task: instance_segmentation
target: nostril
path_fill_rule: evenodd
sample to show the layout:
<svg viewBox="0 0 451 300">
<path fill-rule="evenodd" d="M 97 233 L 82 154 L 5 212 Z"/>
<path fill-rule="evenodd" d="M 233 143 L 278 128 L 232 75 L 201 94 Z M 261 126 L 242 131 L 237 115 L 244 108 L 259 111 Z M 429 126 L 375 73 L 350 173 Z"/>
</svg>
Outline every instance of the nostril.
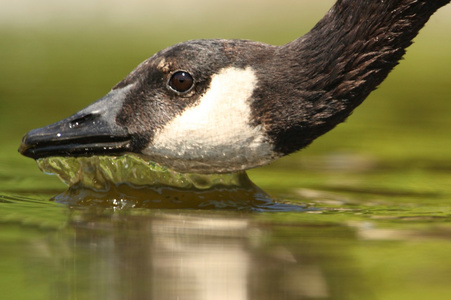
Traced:
<svg viewBox="0 0 451 300">
<path fill-rule="evenodd" d="M 69 128 L 76 128 L 85 124 L 86 123 L 93 121 L 100 115 L 96 114 L 88 114 L 86 115 L 81 117 L 73 120 L 69 122 Z"/>
</svg>

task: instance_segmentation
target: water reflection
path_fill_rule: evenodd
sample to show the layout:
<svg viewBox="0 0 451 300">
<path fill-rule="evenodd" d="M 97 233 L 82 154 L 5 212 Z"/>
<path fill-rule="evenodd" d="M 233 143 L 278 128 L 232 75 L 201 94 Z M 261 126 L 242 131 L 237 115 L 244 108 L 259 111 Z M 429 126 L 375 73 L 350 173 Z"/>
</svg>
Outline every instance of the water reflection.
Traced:
<svg viewBox="0 0 451 300">
<path fill-rule="evenodd" d="M 346 251 L 347 244 L 354 234 L 349 228 L 338 228 L 334 226 L 277 225 L 255 221 L 252 213 L 239 214 L 231 212 L 221 212 L 153 211 L 136 209 L 121 213 L 112 213 L 111 209 L 101 210 L 92 207 L 88 210 L 73 210 L 70 217 L 71 233 L 61 240 L 66 245 L 56 245 L 62 249 L 70 249 L 70 254 L 62 258 L 60 274 L 68 274 L 69 280 L 60 280 L 55 287 L 55 299 L 69 298 L 74 299 L 83 295 L 89 298 L 128 299 L 313 299 L 321 298 L 343 299 L 352 284 L 352 293 L 363 293 L 357 269 L 342 277 L 343 269 L 352 268 L 352 261 Z M 327 248 L 333 238 L 334 249 Z"/>
<path fill-rule="evenodd" d="M 77 185 L 69 187 L 65 192 L 58 195 L 53 198 L 54 201 L 68 205 L 71 207 L 83 207 L 90 206 L 119 209 L 137 208 L 158 209 L 211 209 L 253 211 L 302 211 L 310 209 L 302 204 L 290 204 L 275 200 L 249 180 L 246 174 L 242 173 L 246 181 L 244 185 L 233 187 L 216 187 L 202 190 L 196 189 L 183 189 L 166 186 L 134 186 L 128 183 L 116 184 L 110 184 L 106 189 L 98 190 Z"/>
<path fill-rule="evenodd" d="M 19 194 L 1 194 L 0 201 L 2 212 L 0 220 L 0 265 L 2 294 L 5 299 L 259 299 L 385 299 L 406 295 L 398 299 L 412 299 L 425 290 L 431 299 L 449 299 L 449 287 L 451 236 L 449 213 L 426 212 L 424 207 L 398 207 L 377 205 L 359 206 L 342 203 L 335 208 L 323 206 L 320 211 L 307 208 L 303 211 L 265 212 L 207 209 L 160 209 L 96 205 L 92 203 L 72 207 Z"/>
</svg>

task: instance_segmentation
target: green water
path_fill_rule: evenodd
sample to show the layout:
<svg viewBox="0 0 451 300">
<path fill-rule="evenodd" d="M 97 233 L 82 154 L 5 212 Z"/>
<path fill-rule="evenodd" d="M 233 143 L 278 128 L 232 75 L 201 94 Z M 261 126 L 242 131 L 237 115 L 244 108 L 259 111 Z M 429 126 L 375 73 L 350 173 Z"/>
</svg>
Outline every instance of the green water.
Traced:
<svg viewBox="0 0 451 300">
<path fill-rule="evenodd" d="M 126 197 L 121 190 L 115 197 L 116 205 L 72 206 L 49 200 L 66 192 L 66 188 L 55 176 L 47 176 L 40 172 L 34 161 L 20 156 L 17 151 L 22 135 L 29 130 L 62 119 L 102 96 L 141 61 L 159 49 L 186 39 L 218 37 L 241 37 L 273 43 L 285 42 L 308 30 L 324 11 L 303 14 L 302 23 L 293 13 L 275 14 L 267 4 L 262 6 L 262 15 L 251 19 L 245 17 L 253 7 L 245 7 L 238 13 L 233 10 L 195 20 L 193 26 L 184 27 L 181 19 L 167 26 L 161 26 L 162 19 L 142 21 L 135 24 L 70 22 L 32 25 L 0 25 L 0 128 L 2 143 L 0 154 L 0 281 L 2 299 L 410 299 L 451 299 L 451 75 L 451 43 L 448 38 L 451 25 L 447 18 L 439 15 L 423 30 L 401 64 L 347 121 L 305 150 L 265 167 L 248 171 L 251 180 L 285 207 L 281 211 L 208 208 L 170 208 L 164 205 L 135 208 L 122 201 Z M 268 22 L 281 25 L 268 28 Z"/>
</svg>

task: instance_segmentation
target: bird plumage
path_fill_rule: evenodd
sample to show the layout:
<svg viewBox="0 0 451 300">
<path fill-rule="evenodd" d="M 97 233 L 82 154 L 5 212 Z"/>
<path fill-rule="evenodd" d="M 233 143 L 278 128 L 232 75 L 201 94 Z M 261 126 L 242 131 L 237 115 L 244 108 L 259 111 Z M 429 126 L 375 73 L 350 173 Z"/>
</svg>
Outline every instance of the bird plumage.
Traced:
<svg viewBox="0 0 451 300">
<path fill-rule="evenodd" d="M 125 152 L 135 153 L 181 172 L 217 173 L 237 171 L 267 164 L 275 159 L 303 148 L 347 118 L 351 113 L 387 76 L 403 56 L 406 49 L 432 14 L 450 0 L 339 0 L 308 34 L 283 46 L 275 46 L 244 40 L 200 40 L 184 42 L 161 51 L 142 63 L 123 80 L 116 85 L 106 97 L 63 121 L 32 131 L 25 136 L 19 150 L 25 155 L 35 158 L 50 156 L 85 156 L 101 154 L 119 155 Z M 79 124 L 74 129 L 69 125 L 75 122 Z"/>
</svg>

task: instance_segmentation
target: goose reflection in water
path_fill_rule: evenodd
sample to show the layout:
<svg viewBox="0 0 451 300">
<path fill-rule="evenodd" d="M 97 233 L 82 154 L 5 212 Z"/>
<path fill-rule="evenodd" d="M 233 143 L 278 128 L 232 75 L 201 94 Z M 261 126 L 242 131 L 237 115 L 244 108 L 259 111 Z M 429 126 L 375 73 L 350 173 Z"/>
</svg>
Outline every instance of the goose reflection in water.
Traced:
<svg viewBox="0 0 451 300">
<path fill-rule="evenodd" d="M 349 293 L 365 296 L 369 294 L 352 258 L 346 250 L 347 243 L 356 236 L 351 228 L 331 226 L 313 226 L 298 224 L 292 227 L 289 223 L 277 225 L 255 222 L 250 215 L 225 214 L 216 212 L 205 213 L 195 212 L 181 214 L 161 211 L 141 213 L 135 211 L 129 214 L 101 214 L 97 211 L 74 211 L 70 225 L 74 232 L 60 240 L 56 247 L 67 251 L 51 251 L 52 242 L 48 253 L 56 253 L 49 258 L 55 263 L 60 260 L 58 274 L 70 274 L 72 279 L 65 282 L 65 286 L 58 286 L 57 293 L 63 296 L 95 295 L 102 298 L 115 299 L 118 294 L 127 299 L 185 299 L 208 300 L 232 299 L 236 300 L 253 299 L 300 299 L 320 298 L 341 299 Z M 339 237 L 341 241 L 334 250 L 328 247 L 330 240 Z M 40 245 L 39 249 L 49 249 L 49 245 Z M 311 252 L 313 248 L 323 250 Z M 346 276 L 340 276 L 344 272 L 348 272 Z"/>
</svg>

